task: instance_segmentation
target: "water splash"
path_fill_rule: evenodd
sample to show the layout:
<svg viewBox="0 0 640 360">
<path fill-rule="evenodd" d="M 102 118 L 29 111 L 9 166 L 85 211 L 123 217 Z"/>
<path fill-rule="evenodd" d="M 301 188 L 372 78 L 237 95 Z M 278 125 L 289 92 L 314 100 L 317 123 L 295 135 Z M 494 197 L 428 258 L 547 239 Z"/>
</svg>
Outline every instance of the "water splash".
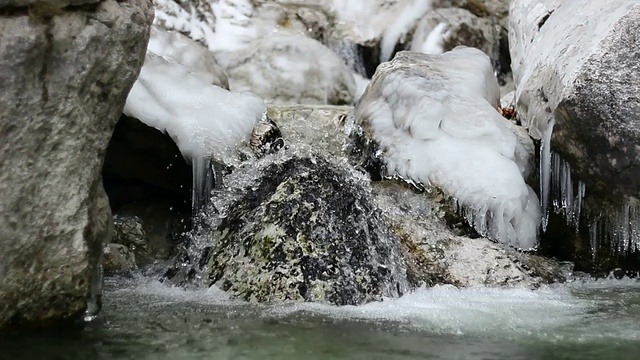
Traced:
<svg viewBox="0 0 640 360">
<path fill-rule="evenodd" d="M 358 44 L 351 42 L 339 41 L 329 43 L 328 46 L 343 60 L 346 66 L 357 74 L 363 77 L 366 77 L 366 70 L 363 55 L 360 49 Z"/>
</svg>

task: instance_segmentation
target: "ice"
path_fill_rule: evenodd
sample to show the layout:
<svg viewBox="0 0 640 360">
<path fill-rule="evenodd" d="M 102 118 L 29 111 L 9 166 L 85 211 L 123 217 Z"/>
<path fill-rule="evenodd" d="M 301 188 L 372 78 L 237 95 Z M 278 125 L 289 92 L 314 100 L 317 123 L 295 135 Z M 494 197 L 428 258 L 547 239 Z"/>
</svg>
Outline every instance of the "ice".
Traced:
<svg viewBox="0 0 640 360">
<path fill-rule="evenodd" d="M 427 26 L 418 26 L 418 29 L 414 35 L 414 39 L 412 40 L 411 51 L 416 51 L 428 54 L 440 54 L 444 52 L 444 42 L 448 34 L 447 23 L 440 23 L 426 34 L 424 30 Z"/>
<path fill-rule="evenodd" d="M 549 201 L 551 182 L 551 138 L 555 122 L 556 121 L 552 118 L 544 132 L 541 140 L 540 155 L 541 162 L 540 167 L 540 188 L 542 212 L 543 215 L 542 224 L 543 231 L 546 231 L 548 223 L 550 201 Z"/>
<path fill-rule="evenodd" d="M 356 85 L 355 98 L 356 100 L 360 98 L 365 91 L 370 82 L 370 80 L 362 76 L 357 73 L 354 73 L 355 87 Z"/>
<path fill-rule="evenodd" d="M 554 211 L 564 216 L 566 223 L 578 232 L 581 221 L 584 221 L 588 229 L 589 243 L 593 262 L 599 261 L 599 253 L 604 250 L 612 254 L 625 255 L 640 250 L 640 206 L 630 200 L 617 208 L 609 209 L 605 212 L 589 208 L 584 201 L 587 188 L 584 182 L 574 180 L 569 163 L 558 154 L 551 150 L 550 142 L 553 129 L 555 123 L 553 119 L 543 134 L 541 149 L 541 159 L 540 170 L 543 217 L 543 231 L 547 228 L 549 212 Z"/>
<path fill-rule="evenodd" d="M 380 57 L 380 62 L 382 62 L 390 60 L 396 45 L 400 39 L 408 33 L 416 24 L 432 7 L 432 0 L 416 0 L 407 4 L 402 11 L 394 20 L 396 20 L 384 31 L 380 46 L 381 50 Z"/>
<path fill-rule="evenodd" d="M 207 203 L 211 187 L 210 167 L 213 162 L 231 165 L 239 161 L 238 147 L 248 142 L 254 126 L 261 118 L 266 109 L 264 101 L 251 93 L 233 93 L 209 83 L 208 79 L 182 65 L 148 51 L 139 76 L 129 94 L 123 112 L 127 115 L 138 119 L 146 124 L 170 135 L 179 148 L 184 157 L 191 161 L 194 173 L 193 182 L 193 208 L 194 214 Z"/>
<path fill-rule="evenodd" d="M 356 109 L 355 121 L 371 131 L 380 148 L 387 175 L 400 177 L 421 184 L 438 186 L 458 201 L 470 223 L 483 235 L 516 247 L 528 249 L 536 247 L 540 214 L 540 207 L 537 196 L 524 180 L 529 165 L 527 149 L 496 110 L 499 99 L 499 88 L 488 56 L 478 49 L 460 47 L 441 55 L 422 55 L 403 52 L 400 58 L 409 57 L 413 59 L 402 67 L 398 57 L 390 63 L 381 65 L 379 71 L 386 74 L 382 79 L 374 77 L 367 93 L 363 96 L 361 105 Z M 425 75 L 411 75 L 418 65 L 427 68 Z M 395 67 L 394 72 L 385 70 Z"/>
</svg>

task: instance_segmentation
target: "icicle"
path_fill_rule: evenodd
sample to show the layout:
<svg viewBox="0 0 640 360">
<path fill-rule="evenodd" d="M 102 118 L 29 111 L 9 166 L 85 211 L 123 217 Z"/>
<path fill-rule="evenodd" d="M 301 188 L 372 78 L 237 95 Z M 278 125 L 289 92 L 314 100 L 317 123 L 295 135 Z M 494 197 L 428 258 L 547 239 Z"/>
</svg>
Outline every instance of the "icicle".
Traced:
<svg viewBox="0 0 640 360">
<path fill-rule="evenodd" d="M 209 203 L 214 183 L 214 176 L 211 167 L 211 161 L 209 158 L 199 157 L 191 158 L 192 162 L 192 172 L 193 176 L 192 187 L 192 211 L 193 219 L 195 220 L 200 211 Z"/>
<path fill-rule="evenodd" d="M 586 190 L 586 186 L 582 181 L 578 181 L 578 192 L 576 196 L 576 205 L 577 203 L 574 213 L 573 211 L 574 219 L 574 224 L 576 232 L 578 232 L 579 228 L 581 214 L 583 206 L 583 201 L 585 194 Z"/>
<path fill-rule="evenodd" d="M 543 231 L 546 231 L 548 224 L 549 214 L 551 173 L 551 139 L 554 125 L 556 120 L 552 117 L 543 134 L 541 146 L 540 184 L 541 201 L 542 213 L 542 221 Z"/>
<path fill-rule="evenodd" d="M 600 221 L 596 220 L 590 224 L 589 228 L 590 242 L 590 246 L 592 258 L 592 259 L 594 263 L 597 259 L 598 241 L 599 237 L 599 222 Z"/>
</svg>

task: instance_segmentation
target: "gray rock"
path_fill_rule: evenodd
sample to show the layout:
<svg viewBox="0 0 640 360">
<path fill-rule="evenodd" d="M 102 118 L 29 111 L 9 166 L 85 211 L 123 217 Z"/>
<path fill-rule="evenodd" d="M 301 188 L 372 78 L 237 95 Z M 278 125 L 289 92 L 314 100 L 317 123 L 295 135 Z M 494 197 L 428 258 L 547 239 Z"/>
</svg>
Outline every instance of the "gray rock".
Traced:
<svg viewBox="0 0 640 360">
<path fill-rule="evenodd" d="M 267 302 L 291 300 L 321 302 L 339 305 L 355 305 L 390 297 L 398 297 L 408 290 L 398 246 L 398 239 L 384 226 L 380 213 L 369 200 L 366 184 L 346 170 L 319 157 L 300 157 L 293 155 L 265 165 L 259 172 L 260 176 L 246 188 L 227 189 L 240 195 L 225 207 L 221 223 L 217 228 L 208 262 L 211 282 L 237 297 L 250 301 Z"/>
<path fill-rule="evenodd" d="M 555 261 L 538 256 L 522 253 L 501 244 L 493 243 L 482 238 L 465 236 L 466 231 L 453 221 L 459 222 L 461 218 L 439 192 L 419 193 L 402 183 L 393 181 L 373 182 L 373 199 L 377 207 L 383 212 L 385 220 L 392 231 L 400 237 L 409 280 L 412 286 L 432 286 L 438 284 L 449 284 L 461 287 L 524 287 L 534 289 L 544 284 L 565 281 L 562 267 Z M 448 227 L 443 219 L 450 219 Z"/>
<path fill-rule="evenodd" d="M 11 323 L 11 330 L 40 327 L 59 322 L 73 320 L 84 313 L 98 272 L 103 242 L 107 242 L 113 225 L 100 174 L 105 149 L 124 104 L 128 92 L 136 78 L 143 60 L 153 9 L 149 0 L 121 2 L 108 0 L 86 9 L 73 9 L 51 16 L 43 16 L 18 13 L 0 19 L 0 82 L 3 90 L 0 94 L 0 207 L 0 330 Z"/>
<path fill-rule="evenodd" d="M 229 53 L 218 53 L 217 57 L 227 70 L 231 90 L 237 92 L 250 91 L 265 99 L 266 102 L 285 104 L 319 104 L 344 105 L 353 103 L 356 89 L 353 75 L 340 58 L 329 49 L 317 41 L 301 35 L 273 35 L 257 40 L 250 48 Z"/>
<path fill-rule="evenodd" d="M 169 258 L 182 233 L 188 230 L 191 225 L 190 217 L 191 211 L 181 211 L 170 202 L 163 200 L 160 196 L 153 199 L 148 199 L 144 201 L 138 201 L 127 204 L 114 211 L 115 211 L 118 217 L 126 219 L 137 219 L 144 236 L 145 247 L 136 246 L 135 252 L 137 263 L 140 267 L 146 265 L 156 260 L 163 260 Z M 135 232 L 127 232 L 130 236 L 136 234 L 136 238 L 140 238 L 137 226 Z M 128 245 L 131 241 L 127 243 L 120 241 L 112 241 Z"/>
<path fill-rule="evenodd" d="M 540 139 L 551 130 L 550 121 L 554 120 L 555 125 L 549 141 L 543 139 L 543 148 L 555 153 L 552 157 L 553 167 L 548 159 L 542 163 L 543 172 L 556 168 L 543 192 L 549 194 L 548 203 L 563 204 L 559 209 L 575 227 L 579 222 L 590 229 L 583 229 L 584 235 L 575 249 L 587 249 L 587 267 L 593 258 L 605 268 L 615 268 L 619 259 L 632 254 L 640 244 L 640 181 L 640 102 L 637 85 L 640 81 L 640 73 L 637 60 L 639 55 L 636 36 L 640 29 L 640 3 L 632 0 L 599 1 L 518 0 L 511 2 L 510 25 L 510 39 L 518 112 L 521 120 L 533 137 Z M 640 257 L 633 255 L 635 264 L 626 266 L 640 267 Z M 579 192 L 578 180 L 584 185 Z"/>
<path fill-rule="evenodd" d="M 143 228 L 142 221 L 136 216 L 129 216 L 113 215 L 114 225 L 114 232 L 112 242 L 134 248 L 138 247 L 146 249 L 147 245 L 147 238 Z"/>
<path fill-rule="evenodd" d="M 108 274 L 113 274 L 126 273 L 137 269 L 136 258 L 133 251 L 128 247 L 122 244 L 116 243 L 110 243 L 105 245 L 103 250 L 104 254 L 104 272 Z"/>
</svg>

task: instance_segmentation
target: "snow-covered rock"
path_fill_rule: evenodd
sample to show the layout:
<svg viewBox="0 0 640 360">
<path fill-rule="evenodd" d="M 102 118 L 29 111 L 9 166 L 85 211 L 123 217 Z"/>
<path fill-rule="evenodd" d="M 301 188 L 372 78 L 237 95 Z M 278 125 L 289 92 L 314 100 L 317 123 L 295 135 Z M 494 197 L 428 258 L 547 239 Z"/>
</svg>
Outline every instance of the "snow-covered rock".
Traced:
<svg viewBox="0 0 640 360">
<path fill-rule="evenodd" d="M 53 324 L 73 321 L 83 316 L 88 306 L 93 313 L 97 310 L 96 302 L 88 301 L 92 295 L 100 296 L 100 279 L 99 272 L 102 243 L 110 238 L 112 226 L 109 204 L 101 182 L 101 170 L 104 153 L 125 101 L 128 92 L 136 78 L 143 60 L 149 29 L 153 16 L 152 2 L 147 0 L 117 1 L 110 0 L 96 1 L 71 0 L 61 1 L 41 1 L 19 0 L 0 2 L 0 175 L 0 332 L 45 327 Z M 76 5 L 89 2 L 98 3 L 88 7 L 69 7 L 61 12 L 52 11 L 68 4 Z"/>
<path fill-rule="evenodd" d="M 428 55 L 402 51 L 390 62 L 380 65 L 354 113 L 355 126 L 353 131 L 376 145 L 387 176 L 398 176 L 411 182 L 439 187 L 461 205 L 468 221 L 484 236 L 521 248 L 536 247 L 540 213 L 537 196 L 524 180 L 529 172 L 533 146 L 530 139 L 517 136 L 510 128 L 512 124 L 496 111 L 499 101 L 499 90 L 489 57 L 478 49 L 461 47 L 440 55 Z"/>
<path fill-rule="evenodd" d="M 211 158 L 221 163 L 232 164 L 238 160 L 237 147 L 248 142 L 254 126 L 262 117 L 266 110 L 263 100 L 251 93 L 234 93 L 211 84 L 186 67 L 148 51 L 139 77 L 128 96 L 124 110 L 125 114 L 140 120 L 146 124 L 169 134 L 174 140 L 185 157 L 192 159 Z"/>
<path fill-rule="evenodd" d="M 205 47 L 186 36 L 174 31 L 167 31 L 154 25 L 151 30 L 151 35 L 147 49 L 153 53 L 162 56 L 180 64 L 186 67 L 193 73 L 206 82 L 227 89 L 229 88 L 228 80 L 224 70 L 217 62 L 214 55 Z"/>
<path fill-rule="evenodd" d="M 589 224 L 591 235 L 585 233 L 581 244 L 576 245 L 576 249 L 589 249 L 586 262 L 590 263 L 596 258 L 603 263 L 632 254 L 640 245 L 640 209 L 638 202 L 640 191 L 640 103 L 638 95 L 640 76 L 639 55 L 636 35 L 640 30 L 640 2 L 632 0 L 614 0 L 605 2 L 596 0 L 564 1 L 560 0 L 514 0 L 511 4 L 509 37 L 516 89 L 517 108 L 521 120 L 533 137 L 543 140 L 542 174 L 543 186 L 542 196 L 545 204 L 559 203 L 570 224 Z M 585 219 L 585 204 L 591 209 L 589 218 Z M 635 267 L 640 266 L 640 258 L 634 255 Z M 616 267 L 615 261 L 604 267 Z"/>
<path fill-rule="evenodd" d="M 316 40 L 300 35 L 275 35 L 257 40 L 252 46 L 239 52 L 219 53 L 217 57 L 227 70 L 231 89 L 235 91 L 251 91 L 262 97 L 268 102 L 287 104 L 331 104 L 335 105 L 350 104 L 354 99 L 356 88 L 353 76 L 340 57 Z"/>
</svg>

